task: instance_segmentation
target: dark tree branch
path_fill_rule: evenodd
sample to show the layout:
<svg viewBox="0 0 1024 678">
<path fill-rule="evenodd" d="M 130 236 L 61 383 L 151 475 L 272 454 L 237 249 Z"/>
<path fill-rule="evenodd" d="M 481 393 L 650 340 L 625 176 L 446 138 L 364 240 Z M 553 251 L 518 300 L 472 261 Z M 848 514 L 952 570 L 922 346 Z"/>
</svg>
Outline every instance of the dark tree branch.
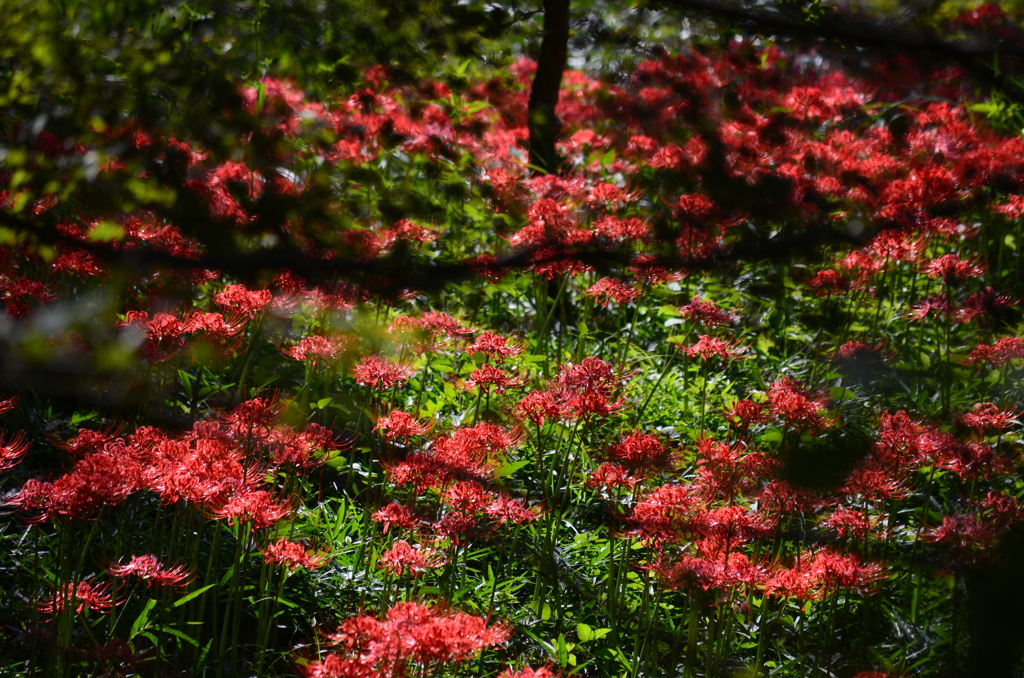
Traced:
<svg viewBox="0 0 1024 678">
<path fill-rule="evenodd" d="M 566 67 L 569 32 L 569 18 L 570 0 L 544 0 L 544 30 L 540 56 L 530 95 L 528 114 L 530 163 L 548 173 L 556 173 L 560 165 L 555 146 L 562 127 L 556 115 L 556 111 L 563 74 Z"/>
</svg>

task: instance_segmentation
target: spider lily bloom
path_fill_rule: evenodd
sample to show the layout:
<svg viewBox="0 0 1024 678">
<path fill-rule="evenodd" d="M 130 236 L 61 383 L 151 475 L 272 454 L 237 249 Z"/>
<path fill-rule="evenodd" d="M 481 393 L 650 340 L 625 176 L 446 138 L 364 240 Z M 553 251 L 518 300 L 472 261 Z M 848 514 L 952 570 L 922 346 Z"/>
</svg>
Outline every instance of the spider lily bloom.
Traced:
<svg viewBox="0 0 1024 678">
<path fill-rule="evenodd" d="M 1024 358 L 1024 338 L 1014 337 L 1004 337 L 992 346 L 982 344 L 973 350 L 965 362 L 970 363 L 985 361 L 989 363 L 994 367 L 1000 367 L 1013 360 Z"/>
<path fill-rule="evenodd" d="M 291 570 L 301 567 L 311 570 L 321 567 L 327 561 L 327 553 L 311 553 L 301 544 L 281 538 L 266 547 L 263 552 L 264 560 L 268 564 L 284 566 Z"/>
<path fill-rule="evenodd" d="M 414 373 L 413 369 L 404 365 L 396 363 L 379 356 L 366 356 L 352 370 L 356 382 L 361 385 L 368 385 L 373 389 L 386 388 L 405 383 Z"/>
<path fill-rule="evenodd" d="M 820 414 L 825 408 L 826 402 L 822 399 L 811 400 L 802 385 L 796 379 L 785 377 L 778 380 L 771 385 L 768 395 L 770 408 L 772 414 L 794 428 L 813 434 L 817 434 L 824 429 L 828 428 L 834 423 L 829 418 Z"/>
<path fill-rule="evenodd" d="M 653 436 L 635 431 L 626 437 L 609 451 L 609 456 L 613 459 L 620 462 L 635 475 L 643 477 L 656 470 L 669 469 L 675 462 L 675 455 L 670 451 L 665 449 L 664 445 Z"/>
<path fill-rule="evenodd" d="M 517 525 L 535 520 L 541 516 L 543 512 L 538 506 L 528 507 L 520 500 L 500 495 L 484 508 L 484 512 L 493 520 L 500 524 L 512 523 Z"/>
<path fill-rule="evenodd" d="M 709 328 L 713 328 L 732 323 L 736 318 L 726 312 L 713 302 L 703 300 L 696 294 L 688 305 L 677 308 L 682 316 L 687 320 L 698 323 Z"/>
<path fill-rule="evenodd" d="M 318 335 L 314 335 L 303 338 L 296 345 L 282 349 L 282 354 L 291 359 L 302 362 L 308 361 L 315 367 L 322 363 L 331 363 L 340 355 L 350 350 L 356 342 L 355 338 L 350 335 L 331 338 Z"/>
<path fill-rule="evenodd" d="M 108 592 L 110 584 L 94 586 L 86 580 L 81 582 L 63 584 L 54 591 L 53 595 L 39 603 L 37 609 L 48 617 L 48 621 L 54 619 L 66 610 L 73 609 L 78 615 L 89 609 L 105 614 L 111 612 L 116 603 Z"/>
<path fill-rule="evenodd" d="M 630 520 L 635 526 L 634 531 L 647 542 L 654 545 L 677 542 L 694 532 L 701 510 L 701 505 L 698 499 L 689 488 L 678 485 L 668 484 L 657 488 L 649 493 L 635 506 L 633 515 Z"/>
<path fill-rule="evenodd" d="M 227 285 L 226 287 L 215 295 L 214 300 L 217 305 L 249 318 L 254 318 L 261 313 L 272 301 L 272 293 L 268 290 L 250 290 L 243 285 L 237 284 Z"/>
<path fill-rule="evenodd" d="M 562 367 L 555 379 L 555 386 L 552 390 L 555 394 L 557 401 L 566 411 L 576 417 L 584 417 L 588 415 L 606 416 L 620 409 L 625 404 L 622 399 L 612 399 L 612 394 L 618 388 L 621 377 L 609 363 L 592 356 L 586 358 L 578 365 L 568 364 Z"/>
<path fill-rule="evenodd" d="M 497 678 L 560 678 L 560 674 L 545 667 L 534 669 L 530 667 L 526 667 L 521 670 L 514 672 L 511 667 L 507 669 Z"/>
<path fill-rule="evenodd" d="M 489 357 L 506 358 L 518 355 L 522 352 L 523 348 L 521 344 L 508 338 L 492 332 L 482 332 L 466 349 L 466 353 L 483 353 Z"/>
<path fill-rule="evenodd" d="M 850 289 L 850 284 L 845 275 L 832 269 L 819 270 L 817 274 L 808 282 L 809 286 L 813 288 L 817 296 L 827 296 L 839 293 Z"/>
<path fill-rule="evenodd" d="M 528 419 L 537 426 L 542 426 L 546 420 L 561 418 L 564 414 L 564 408 L 557 402 L 555 394 L 549 391 L 534 391 L 523 397 L 515 407 L 515 416 Z"/>
<path fill-rule="evenodd" d="M 0 399 L 0 415 L 5 414 L 10 411 L 16 406 L 19 401 L 19 396 L 16 394 L 4 399 Z"/>
<path fill-rule="evenodd" d="M 1017 423 L 1018 412 L 1001 410 L 993 402 L 973 404 L 971 411 L 961 416 L 961 421 L 980 435 L 987 431 L 995 431 L 1009 429 L 1013 423 Z"/>
<path fill-rule="evenodd" d="M 20 431 L 8 440 L 6 432 L 0 434 L 0 471 L 6 471 L 16 466 L 21 460 L 25 453 L 31 445 L 31 442 L 27 440 L 24 431 Z"/>
<path fill-rule="evenodd" d="M 586 294 L 602 306 L 607 307 L 613 302 L 620 304 L 631 304 L 641 297 L 641 291 L 631 285 L 626 284 L 612 278 L 603 278 L 586 290 Z"/>
<path fill-rule="evenodd" d="M 467 659 L 483 648 L 505 642 L 510 637 L 510 631 L 501 626 L 487 626 L 486 620 L 468 614 L 436 612 L 418 603 L 407 602 L 394 605 L 383 620 L 365 616 L 347 619 L 335 633 L 327 635 L 327 643 L 343 648 L 343 652 L 327 654 L 324 659 L 299 667 L 306 678 L 347 678 L 370 676 L 389 678 L 422 673 L 426 675 L 430 665 Z M 413 666 L 423 667 L 414 671 Z"/>
<path fill-rule="evenodd" d="M 406 540 L 397 540 L 392 546 L 379 557 L 377 567 L 397 577 L 402 577 L 405 573 L 414 578 L 423 574 L 429 569 L 440 567 L 446 564 L 447 560 L 443 555 L 431 549 L 427 549 L 411 546 Z"/>
<path fill-rule="evenodd" d="M 471 372 L 468 380 L 460 382 L 460 388 L 467 391 L 471 391 L 478 388 L 484 392 L 502 393 L 506 390 L 522 387 L 526 381 L 526 375 L 511 375 L 500 369 L 489 364 L 485 364 Z"/>
<path fill-rule="evenodd" d="M 604 462 L 590 475 L 586 482 L 586 487 L 596 488 L 605 487 L 609 489 L 622 488 L 632 489 L 635 485 L 643 480 L 639 477 L 631 476 L 627 470 L 618 464 Z"/>
<path fill-rule="evenodd" d="M 764 423 L 766 419 L 765 404 L 756 402 L 749 400 L 738 400 L 732 404 L 724 414 L 727 421 L 733 426 L 738 426 L 744 434 L 751 425 L 758 423 Z"/>
<path fill-rule="evenodd" d="M 688 357 L 700 357 L 703 361 L 708 361 L 714 358 L 718 358 L 724 361 L 743 360 L 749 359 L 750 356 L 745 355 L 746 347 L 739 347 L 735 344 L 718 338 L 713 338 L 708 335 L 700 335 L 698 342 L 684 349 Z"/>
<path fill-rule="evenodd" d="M 929 276 L 940 278 L 949 285 L 955 285 L 967 278 L 978 277 L 984 273 L 985 266 L 969 261 L 960 259 L 954 254 L 946 254 L 930 261 L 925 269 Z"/>
<path fill-rule="evenodd" d="M 388 415 L 379 417 L 373 430 L 382 430 L 387 441 L 393 441 L 399 438 L 408 438 L 415 435 L 422 435 L 430 431 L 432 427 L 432 423 L 419 421 L 413 418 L 411 414 L 395 409 Z"/>
<path fill-rule="evenodd" d="M 133 576 L 145 581 L 149 587 L 159 586 L 182 587 L 186 586 L 192 574 L 184 565 L 178 565 L 171 568 L 165 568 L 154 555 L 147 554 L 140 556 L 132 556 L 129 563 L 123 565 L 119 564 L 108 567 L 108 572 L 115 577 L 122 578 Z"/>
<path fill-rule="evenodd" d="M 232 497 L 222 506 L 213 510 L 211 515 L 217 519 L 223 519 L 233 526 L 250 521 L 254 529 L 265 529 L 290 513 L 293 507 L 291 502 L 287 501 L 278 503 L 267 490 L 259 490 L 243 489 Z"/>
<path fill-rule="evenodd" d="M 383 523 L 383 533 L 387 534 L 392 527 L 397 527 L 403 529 L 409 530 L 413 529 L 419 525 L 419 521 L 407 507 L 395 503 L 391 503 L 372 514 L 371 519 L 375 522 Z"/>
</svg>

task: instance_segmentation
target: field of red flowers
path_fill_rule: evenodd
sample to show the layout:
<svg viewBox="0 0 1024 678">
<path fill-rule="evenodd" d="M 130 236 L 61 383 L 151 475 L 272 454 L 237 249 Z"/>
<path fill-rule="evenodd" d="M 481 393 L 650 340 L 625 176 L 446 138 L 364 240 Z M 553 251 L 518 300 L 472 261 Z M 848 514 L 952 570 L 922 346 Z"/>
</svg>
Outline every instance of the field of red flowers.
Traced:
<svg viewBox="0 0 1024 678">
<path fill-rule="evenodd" d="M 720 49 L 653 57 L 616 81 L 568 71 L 562 96 L 564 172 L 551 176 L 530 171 L 524 147 L 531 60 L 454 89 L 441 80 L 392 83 L 386 68 L 370 69 L 350 94 L 316 101 L 296 82 L 268 78 L 240 88 L 245 142 L 228 152 L 136 120 L 95 126 L 106 146 L 18 126 L 8 135 L 25 149 L 4 155 L 0 267 L 5 383 L 21 383 L 1 400 L 0 674 L 16 676 L 555 676 L 891 676 L 1013 675 L 1021 660 L 1021 634 L 1000 620 L 1022 604 L 1021 312 L 1024 140 L 991 127 L 955 67 L 930 72 L 899 58 L 854 71 L 823 56 L 738 40 Z M 56 183 L 33 192 L 33 168 L 76 167 L 90 157 L 93 185 L 130 194 L 138 209 L 110 213 L 101 202 L 71 202 Z"/>
</svg>

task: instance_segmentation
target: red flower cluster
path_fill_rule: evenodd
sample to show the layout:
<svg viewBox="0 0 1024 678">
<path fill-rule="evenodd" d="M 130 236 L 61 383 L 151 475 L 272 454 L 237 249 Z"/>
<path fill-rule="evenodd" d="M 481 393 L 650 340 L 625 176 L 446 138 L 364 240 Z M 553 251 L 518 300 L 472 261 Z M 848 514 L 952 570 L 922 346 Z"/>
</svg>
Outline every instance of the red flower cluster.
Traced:
<svg viewBox="0 0 1024 678">
<path fill-rule="evenodd" d="M 301 667 L 303 674 L 309 678 L 400 678 L 416 667 L 425 667 L 466 659 L 481 649 L 505 642 L 511 633 L 501 626 L 488 627 L 485 619 L 462 613 L 439 613 L 417 603 L 407 602 L 393 606 L 382 620 L 366 616 L 352 618 L 344 622 L 337 631 L 326 636 L 329 643 L 342 648 L 341 652 L 327 654 L 323 660 L 311 662 Z"/>
</svg>

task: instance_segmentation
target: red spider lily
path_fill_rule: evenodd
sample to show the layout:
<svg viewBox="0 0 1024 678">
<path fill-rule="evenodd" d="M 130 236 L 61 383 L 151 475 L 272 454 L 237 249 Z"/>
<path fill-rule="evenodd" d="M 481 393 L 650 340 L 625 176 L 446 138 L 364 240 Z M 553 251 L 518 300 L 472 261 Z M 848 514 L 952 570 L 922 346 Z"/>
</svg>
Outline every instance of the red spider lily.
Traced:
<svg viewBox="0 0 1024 678">
<path fill-rule="evenodd" d="M 747 470 L 742 463 L 742 445 L 731 446 L 705 437 L 696 441 L 697 457 L 697 475 L 693 487 L 694 491 L 703 498 L 710 499 L 719 496 L 726 498 L 733 497 L 751 484 L 751 479 L 747 478 Z"/>
<path fill-rule="evenodd" d="M 984 266 L 976 263 L 960 259 L 954 254 L 947 254 L 932 260 L 928 263 L 926 270 L 929 276 L 941 278 L 949 285 L 954 285 L 967 278 L 978 277 L 984 273 Z"/>
<path fill-rule="evenodd" d="M 479 538 L 482 531 L 480 523 L 476 517 L 456 512 L 449 512 L 439 520 L 434 522 L 431 526 L 438 540 L 447 540 L 454 546 L 463 546 L 469 543 L 472 538 Z"/>
<path fill-rule="evenodd" d="M 280 565 L 292 570 L 300 567 L 310 570 L 319 569 L 327 560 L 327 554 L 308 551 L 302 544 L 290 541 L 284 538 L 280 538 L 267 546 L 263 553 L 265 563 L 273 565 Z"/>
<path fill-rule="evenodd" d="M 993 402 L 973 404 L 971 411 L 961 416 L 961 421 L 979 434 L 994 430 L 1005 430 L 1017 422 L 1018 412 L 1001 410 Z"/>
<path fill-rule="evenodd" d="M 413 529 L 419 525 L 419 521 L 407 507 L 395 503 L 391 503 L 372 514 L 371 519 L 375 522 L 379 522 L 383 524 L 383 531 L 386 535 L 392 527 L 397 527 L 403 529 L 409 530 Z"/>
<path fill-rule="evenodd" d="M 211 514 L 214 518 L 227 520 L 228 524 L 233 526 L 243 523 L 251 523 L 253 529 L 265 529 L 290 513 L 293 507 L 290 501 L 278 502 L 267 490 L 258 490 L 244 489 L 228 499 L 224 505 L 212 510 Z"/>
<path fill-rule="evenodd" d="M 683 275 L 677 271 L 670 270 L 658 262 L 654 256 L 645 254 L 633 257 L 627 271 L 633 275 L 635 279 L 645 284 L 651 285 L 681 280 Z"/>
<path fill-rule="evenodd" d="M 591 206 L 602 204 L 614 207 L 618 204 L 633 202 L 639 198 L 638 194 L 628 192 L 619 187 L 609 183 L 599 183 L 592 187 L 586 198 L 586 203 Z"/>
<path fill-rule="evenodd" d="M 331 363 L 340 355 L 352 349 L 356 342 L 355 337 L 349 335 L 333 338 L 316 335 L 302 338 L 297 345 L 282 349 L 282 353 L 288 358 L 298 361 L 308 361 L 315 366 L 322 363 Z"/>
<path fill-rule="evenodd" d="M 620 465 L 606 462 L 601 464 L 588 478 L 586 485 L 593 488 L 604 487 L 611 489 L 622 487 L 630 489 L 643 480 L 641 477 L 633 476 L 626 469 Z"/>
<path fill-rule="evenodd" d="M 737 505 L 730 505 L 700 512 L 693 526 L 697 532 L 707 538 L 706 544 L 721 544 L 726 550 L 730 548 L 749 541 L 755 537 L 767 534 L 774 526 L 774 521 L 760 514 Z"/>
<path fill-rule="evenodd" d="M 123 441 L 119 440 L 105 446 L 102 451 L 87 455 L 76 463 L 71 473 L 66 474 L 52 483 L 27 482 L 20 492 L 8 500 L 7 504 L 31 511 L 42 511 L 41 519 L 65 516 L 74 520 L 91 517 L 94 512 L 103 506 L 120 504 L 126 497 L 143 488 L 143 470 L 133 450 L 125 446 Z"/>
<path fill-rule="evenodd" d="M 651 228 L 640 219 L 634 218 L 621 219 L 614 216 L 605 216 L 592 223 L 592 227 L 595 233 L 615 242 L 624 241 L 642 242 L 651 240 Z"/>
<path fill-rule="evenodd" d="M 234 428 L 243 431 L 246 435 L 250 435 L 253 429 L 267 429 L 276 423 L 282 407 L 275 396 L 270 398 L 256 398 L 239 404 L 229 413 L 223 414 L 223 420 Z"/>
<path fill-rule="evenodd" d="M 142 334 L 145 340 L 142 349 L 142 354 L 145 359 L 151 362 L 165 362 L 175 356 L 184 345 L 183 335 L 186 329 L 179 319 L 173 315 L 166 313 L 157 313 L 151 319 L 146 312 L 129 311 L 126 315 L 126 320 L 120 324 L 122 328 L 137 328 Z"/>
<path fill-rule="evenodd" d="M 498 678 L 558 678 L 562 675 L 545 667 L 534 669 L 530 667 L 526 667 L 516 672 L 511 668 L 506 669 Z"/>
<path fill-rule="evenodd" d="M 644 497 L 635 507 L 631 522 L 636 526 L 634 531 L 643 539 L 653 544 L 678 541 L 695 530 L 701 507 L 697 499 L 688 488 L 670 484 L 657 488 Z"/>
<path fill-rule="evenodd" d="M 765 584 L 766 593 L 775 597 L 794 597 L 800 600 L 811 600 L 827 598 L 840 589 L 847 589 L 862 595 L 872 595 L 878 591 L 878 582 L 886 577 L 883 567 L 876 563 L 863 564 L 855 554 L 842 554 L 830 549 L 823 549 L 811 554 L 802 554 L 797 565 L 789 570 L 782 569 L 775 571 Z"/>
<path fill-rule="evenodd" d="M 405 383 L 415 371 L 411 368 L 391 361 L 379 356 L 365 356 L 353 369 L 354 379 L 361 385 L 368 385 L 373 388 L 386 388 Z"/>
<path fill-rule="evenodd" d="M 922 534 L 922 540 L 935 543 L 960 551 L 967 552 L 983 549 L 991 544 L 992 539 L 996 536 L 996 532 L 976 516 L 967 515 L 944 516 L 940 525 Z"/>
<path fill-rule="evenodd" d="M 474 331 L 472 328 L 464 326 L 461 321 L 448 314 L 434 311 L 430 311 L 423 314 L 420 318 L 421 326 L 434 333 L 442 333 L 453 339 L 458 339 L 470 334 Z"/>
<path fill-rule="evenodd" d="M 724 414 L 730 425 L 739 426 L 742 431 L 747 431 L 751 425 L 758 423 L 762 423 L 766 421 L 765 405 L 749 400 L 738 400 L 732 404 Z"/>
<path fill-rule="evenodd" d="M 881 351 L 881 346 L 876 346 L 872 347 L 857 341 L 848 341 L 841 346 L 831 357 L 831 361 L 849 363 L 859 363 L 866 364 L 883 362 L 889 357 Z"/>
<path fill-rule="evenodd" d="M 599 304 L 606 307 L 612 302 L 619 304 L 631 304 L 641 297 L 641 291 L 632 286 L 611 278 L 603 278 L 586 290 L 586 294 Z"/>
<path fill-rule="evenodd" d="M 836 294 L 848 290 L 851 284 L 843 274 L 832 269 L 820 270 L 808 283 L 815 291 L 815 295 L 822 296 Z"/>
<path fill-rule="evenodd" d="M 157 586 L 182 587 L 187 585 L 193 573 L 183 565 L 179 565 L 169 568 L 165 568 L 154 555 L 147 554 L 140 556 L 132 556 L 130 562 L 123 565 L 119 564 L 108 567 L 108 572 L 115 577 L 124 578 L 131 576 L 137 577 L 151 587 Z"/>
<path fill-rule="evenodd" d="M 103 614 L 111 612 L 116 604 L 109 593 L 110 583 L 96 586 L 87 581 L 80 582 L 63 584 L 54 591 L 53 595 L 39 603 L 37 609 L 46 615 L 48 621 L 54 619 L 66 610 L 72 609 L 78 614 L 91 609 Z"/>
<path fill-rule="evenodd" d="M 511 375 L 503 370 L 489 364 L 485 364 L 471 372 L 468 380 L 460 382 L 460 388 L 470 391 L 478 388 L 485 393 L 491 392 L 502 393 L 508 389 L 522 388 L 526 381 L 526 375 Z"/>
<path fill-rule="evenodd" d="M 626 437 L 609 451 L 609 456 L 613 459 L 618 461 L 635 474 L 643 476 L 656 469 L 666 469 L 671 467 L 676 461 L 673 453 L 665 449 L 664 445 L 657 439 L 650 435 L 635 431 Z"/>
<path fill-rule="evenodd" d="M 407 574 L 412 577 L 418 577 L 428 570 L 442 566 L 447 563 L 447 559 L 435 550 L 411 546 L 406 540 L 396 540 L 392 546 L 379 557 L 377 567 L 397 577 Z"/>
<path fill-rule="evenodd" d="M 507 358 L 512 356 L 519 355 L 523 349 L 522 345 L 508 338 L 492 332 L 482 332 L 466 350 L 467 353 L 474 353 L 478 352 L 483 353 L 489 357 Z"/>
<path fill-rule="evenodd" d="M 699 295 L 695 295 L 689 304 L 678 309 L 685 319 L 698 323 L 706 327 L 713 328 L 729 324 L 735 321 L 735 317 L 726 312 L 713 302 L 702 300 Z"/>
<path fill-rule="evenodd" d="M 0 415 L 5 414 L 13 409 L 19 401 L 19 395 L 15 394 L 7 398 L 0 399 Z"/>
<path fill-rule="evenodd" d="M 8 441 L 6 431 L 0 434 L 0 472 L 8 470 L 16 466 L 30 447 L 31 443 L 26 437 L 24 431 L 20 431 Z"/>
<path fill-rule="evenodd" d="M 350 678 L 354 676 L 378 676 L 382 678 L 398 678 L 409 673 L 410 665 L 423 666 L 466 659 L 482 648 L 505 642 L 511 633 L 502 626 L 488 626 L 484 619 L 461 613 L 438 613 L 420 604 L 407 602 L 392 607 L 382 621 L 366 616 L 347 619 L 337 631 L 327 637 L 329 643 L 343 647 L 344 652 L 328 654 L 323 661 L 312 662 L 301 668 L 303 674 L 310 678 Z"/>
<path fill-rule="evenodd" d="M 401 438 L 407 439 L 411 436 L 425 434 L 431 430 L 432 424 L 428 422 L 422 422 L 415 419 L 408 413 L 398 410 L 392 410 L 390 414 L 377 419 L 374 431 L 381 430 L 387 440 L 391 441 Z"/>
<path fill-rule="evenodd" d="M 795 428 L 814 434 L 830 426 L 832 422 L 826 417 L 819 414 L 827 406 L 823 399 L 811 400 L 805 389 L 796 379 L 785 377 L 778 380 L 771 385 L 768 396 L 772 414 Z"/>
<path fill-rule="evenodd" d="M 184 500 L 199 506 L 215 505 L 227 501 L 228 496 L 243 482 L 245 471 L 242 464 L 243 453 L 224 440 L 197 437 L 194 441 L 180 440 L 168 440 L 158 443 L 150 452 L 149 466 L 146 472 L 146 481 L 148 488 L 157 493 L 166 504 Z"/>
<path fill-rule="evenodd" d="M 902 261 L 917 262 L 924 251 L 926 243 L 923 239 L 904 231 L 892 230 L 886 230 L 875 236 L 867 248 L 876 260 Z"/>
<path fill-rule="evenodd" d="M 705 361 L 709 361 L 713 358 L 718 358 L 724 361 L 745 360 L 750 357 L 745 355 L 746 347 L 739 347 L 733 343 L 706 335 L 700 335 L 699 339 L 694 345 L 684 348 L 688 357 L 699 357 Z"/>
<path fill-rule="evenodd" d="M 844 484 L 838 491 L 843 494 L 852 495 L 859 495 L 866 499 L 883 501 L 905 497 L 909 491 L 906 485 L 905 469 L 892 468 L 870 458 L 856 465 Z"/>
<path fill-rule="evenodd" d="M 928 296 L 923 300 L 915 304 L 909 314 L 910 321 L 919 321 L 924 319 L 930 315 L 933 311 L 937 313 L 941 316 L 948 316 L 951 311 L 947 298 L 943 296 Z"/>
<path fill-rule="evenodd" d="M 960 322 L 969 322 L 979 317 L 986 317 L 999 316 L 1005 308 L 1016 305 L 1017 301 L 1006 294 L 997 294 L 989 285 L 985 290 L 976 293 L 965 298 L 955 316 Z"/>
<path fill-rule="evenodd" d="M 892 468 L 911 468 L 922 463 L 920 442 L 921 437 L 926 431 L 925 427 L 915 422 L 905 412 L 901 410 L 894 414 L 883 412 L 879 419 L 878 441 L 872 445 L 872 453 L 878 460 Z"/>
<path fill-rule="evenodd" d="M 557 395 L 549 391 L 535 391 L 526 395 L 520 400 L 515 409 L 516 416 L 528 419 L 537 426 L 542 426 L 546 419 L 560 419 L 564 413 L 564 409 L 557 400 Z"/>
<path fill-rule="evenodd" d="M 990 363 L 994 367 L 1000 367 L 1013 360 L 1024 358 L 1024 338 L 1014 337 L 1005 337 L 992 346 L 982 344 L 975 348 L 965 362 L 972 363 L 983 361 Z"/>
<path fill-rule="evenodd" d="M 612 400 L 612 395 L 619 385 L 621 378 L 610 364 L 592 356 L 586 358 L 578 365 L 569 364 L 562 367 L 555 380 L 555 387 L 553 391 L 558 402 L 564 409 L 577 417 L 584 417 L 588 415 L 606 416 L 620 409 L 624 403 L 621 399 Z"/>
<path fill-rule="evenodd" d="M 660 555 L 648 569 L 654 572 L 662 585 L 672 589 L 721 589 L 736 585 L 757 585 L 765 579 L 765 569 L 750 562 L 749 558 L 741 552 L 721 549 L 710 550 L 706 553 L 696 555 L 684 554 L 675 557 Z"/>
<path fill-rule="evenodd" d="M 834 531 L 842 538 L 851 537 L 858 540 L 866 539 L 873 527 L 872 521 L 864 512 L 853 510 L 844 506 L 839 506 L 827 517 L 821 521 L 822 525 Z"/>
<path fill-rule="evenodd" d="M 268 290 L 250 290 L 243 285 L 233 284 L 225 286 L 223 290 L 217 293 L 214 298 L 215 303 L 224 308 L 228 309 L 248 318 L 253 318 L 263 312 L 272 300 L 272 293 Z"/>
<path fill-rule="evenodd" d="M 76 456 L 81 456 L 101 450 L 106 443 L 113 439 L 114 433 L 101 432 L 84 429 L 79 429 L 77 436 L 62 444 L 57 444 L 63 449 L 69 453 Z"/>
<path fill-rule="evenodd" d="M 517 525 L 533 521 L 542 516 L 542 510 L 537 506 L 528 507 L 520 500 L 503 495 L 500 495 L 484 508 L 484 512 L 493 520 L 500 524 L 512 523 Z"/>
<path fill-rule="evenodd" d="M 460 481 L 452 484 L 441 493 L 441 502 L 454 512 L 469 514 L 480 512 L 494 500 L 494 495 L 485 490 L 479 483 L 470 481 Z"/>
<path fill-rule="evenodd" d="M 325 463 L 326 459 L 323 455 L 324 451 L 347 447 L 349 443 L 337 441 L 331 431 L 317 424 L 308 424 L 304 432 L 296 433 L 290 428 L 275 428 L 268 439 L 272 464 L 277 467 L 288 466 L 301 471 L 307 471 Z"/>
<path fill-rule="evenodd" d="M 1009 469 L 1009 463 L 1004 459 L 995 455 L 993 448 L 979 441 L 973 441 L 965 443 L 958 441 L 950 434 L 932 432 L 921 437 L 919 444 L 923 452 L 929 455 L 936 467 L 954 472 L 962 478 L 974 480 L 988 478 L 997 473 L 1006 473 Z"/>
</svg>

